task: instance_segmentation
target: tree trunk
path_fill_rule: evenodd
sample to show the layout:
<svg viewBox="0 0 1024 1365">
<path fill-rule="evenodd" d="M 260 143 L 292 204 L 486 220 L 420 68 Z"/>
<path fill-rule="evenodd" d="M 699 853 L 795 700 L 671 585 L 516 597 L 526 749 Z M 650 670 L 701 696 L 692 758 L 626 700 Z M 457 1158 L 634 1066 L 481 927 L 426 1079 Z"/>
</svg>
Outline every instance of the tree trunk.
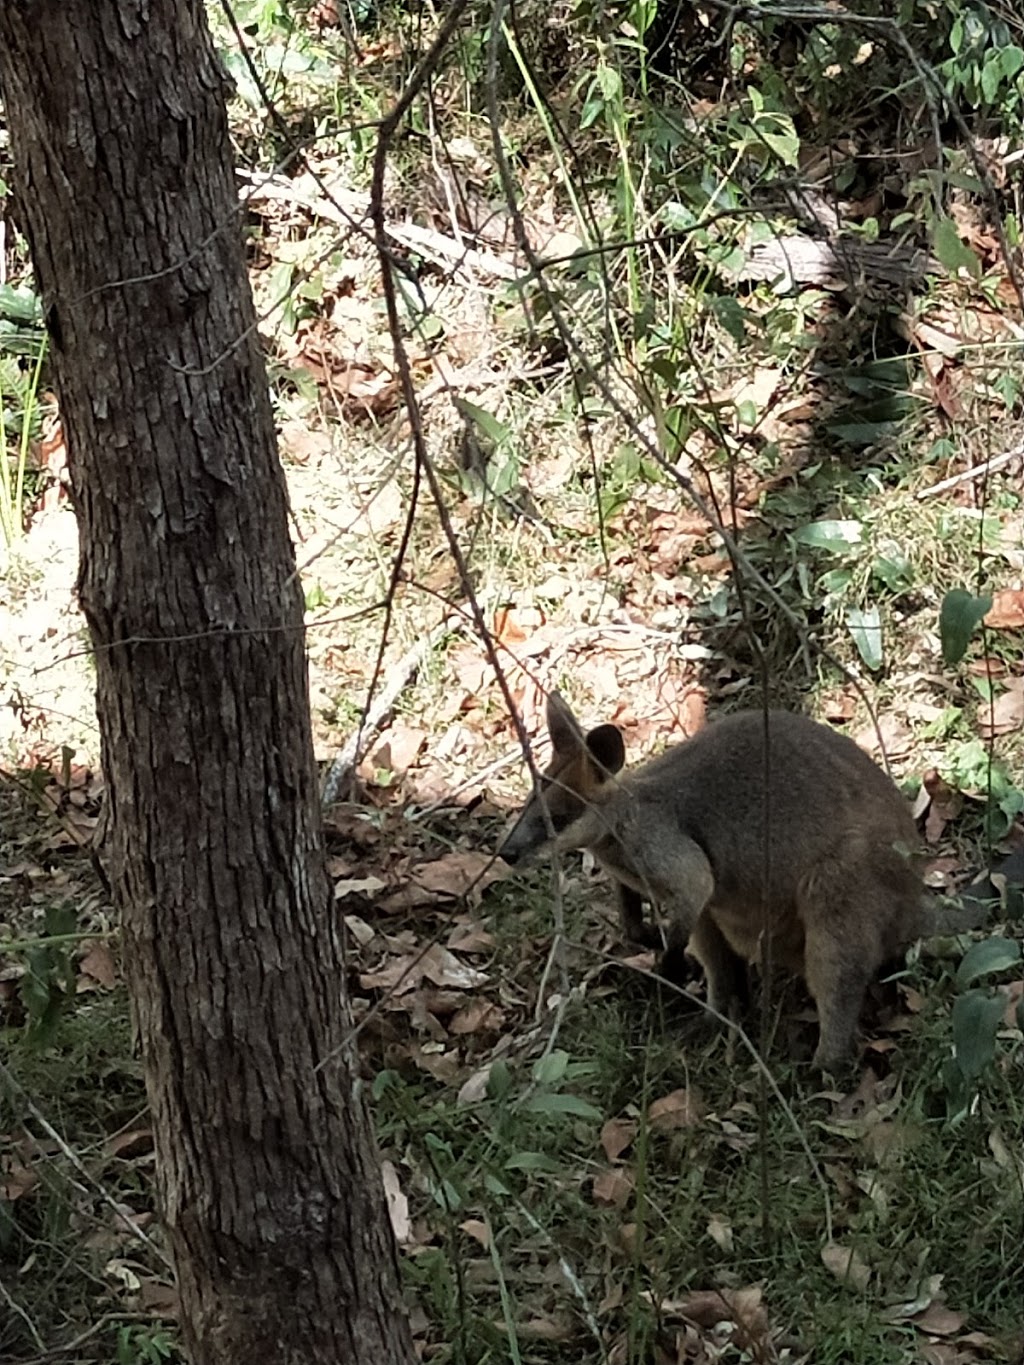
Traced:
<svg viewBox="0 0 1024 1365">
<path fill-rule="evenodd" d="M 347 1037 L 342 953 L 324 867 L 304 657 L 302 598 L 287 526 L 287 501 L 244 259 L 220 72 L 199 0 L 5 0 L 0 6 L 0 73 L 16 169 L 20 223 L 28 236 L 47 320 L 81 539 L 78 591 L 96 652 L 97 695 L 109 805 L 108 864 L 123 922 L 125 961 L 143 1050 L 157 1147 L 159 1194 L 177 1265 L 185 1343 L 197 1365 L 332 1361 L 390 1365 L 414 1359 L 377 1159 Z"/>
</svg>

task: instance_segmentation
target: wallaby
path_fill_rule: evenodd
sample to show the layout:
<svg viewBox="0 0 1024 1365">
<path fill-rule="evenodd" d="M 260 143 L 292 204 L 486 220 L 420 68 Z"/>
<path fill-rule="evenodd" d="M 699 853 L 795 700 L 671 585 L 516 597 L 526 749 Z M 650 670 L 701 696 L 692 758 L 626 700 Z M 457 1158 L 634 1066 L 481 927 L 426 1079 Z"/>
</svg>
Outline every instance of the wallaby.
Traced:
<svg viewBox="0 0 1024 1365">
<path fill-rule="evenodd" d="M 867 986 L 882 965 L 896 958 L 913 939 L 937 929 L 938 911 L 930 912 L 913 856 L 918 840 L 909 806 L 888 776 L 849 738 L 804 716 L 778 711 L 747 711 L 726 716 L 631 772 L 619 775 L 626 759 L 623 735 L 610 723 L 584 733 L 564 698 L 552 692 L 546 707 L 553 754 L 538 792 L 529 800 L 498 851 L 510 865 L 550 843 L 560 851 L 588 849 L 617 882 L 623 932 L 629 940 L 651 947 L 663 943 L 660 930 L 644 921 L 643 902 L 648 899 L 667 919 L 661 973 L 670 979 L 685 980 L 684 951 L 694 955 L 705 971 L 709 1006 L 724 1015 L 743 994 L 746 962 L 768 961 L 804 978 L 817 1006 L 820 1029 L 814 1065 L 830 1070 L 850 1053 Z"/>
</svg>

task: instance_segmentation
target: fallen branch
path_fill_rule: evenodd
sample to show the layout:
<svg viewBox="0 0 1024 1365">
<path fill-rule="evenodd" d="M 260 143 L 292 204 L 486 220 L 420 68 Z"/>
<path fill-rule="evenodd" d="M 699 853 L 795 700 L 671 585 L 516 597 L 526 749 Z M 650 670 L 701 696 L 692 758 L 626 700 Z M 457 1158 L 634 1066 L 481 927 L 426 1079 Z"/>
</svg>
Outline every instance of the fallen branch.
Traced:
<svg viewBox="0 0 1024 1365">
<path fill-rule="evenodd" d="M 453 629 L 454 621 L 447 617 L 427 635 L 416 642 L 389 670 L 382 687 L 371 700 L 356 730 L 345 743 L 328 768 L 321 785 L 321 804 L 324 809 L 335 803 L 350 780 L 369 740 L 379 731 L 392 709 L 399 695 L 413 678 L 429 652 Z"/>
<path fill-rule="evenodd" d="M 919 501 L 937 495 L 961 484 L 982 478 L 1007 466 L 1024 454 L 1024 440 L 1012 448 L 988 459 L 973 467 L 919 491 L 916 496 Z"/>
</svg>

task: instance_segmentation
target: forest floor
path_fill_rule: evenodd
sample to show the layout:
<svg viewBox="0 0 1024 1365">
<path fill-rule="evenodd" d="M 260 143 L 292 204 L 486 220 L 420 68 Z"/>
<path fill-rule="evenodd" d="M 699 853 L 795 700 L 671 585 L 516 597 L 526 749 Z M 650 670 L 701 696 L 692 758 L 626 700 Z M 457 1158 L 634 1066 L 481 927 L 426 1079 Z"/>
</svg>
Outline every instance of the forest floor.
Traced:
<svg viewBox="0 0 1024 1365">
<path fill-rule="evenodd" d="M 693 1002 L 656 986 L 653 960 L 622 945 L 608 884 L 589 864 L 511 872 L 492 855 L 504 823 L 529 786 L 503 693 L 474 620 L 474 599 L 539 760 L 545 760 L 544 695 L 558 686 L 587 722 L 615 721 L 635 761 L 697 731 L 708 714 L 770 700 L 842 728 L 889 768 L 915 806 L 934 890 L 955 890 L 991 853 L 1024 843 L 1024 499 L 1021 494 L 1020 306 L 988 216 L 963 193 L 950 210 L 982 273 L 935 268 L 927 290 L 873 295 L 818 281 L 790 290 L 707 282 L 706 261 L 658 257 L 556 275 L 574 346 L 523 288 L 486 130 L 451 101 L 439 158 L 397 159 L 388 206 L 394 245 L 410 272 L 406 342 L 420 403 L 414 416 L 402 404 L 373 245 L 337 218 L 365 205 L 365 167 L 326 138 L 296 170 L 248 176 L 254 288 L 263 323 L 307 610 L 310 697 L 317 756 L 326 769 L 355 733 L 372 689 L 394 700 L 366 733 L 354 784 L 325 812 L 329 865 L 350 949 L 350 988 L 420 1351 L 430 1361 L 681 1365 L 726 1361 L 957 1365 L 1024 1360 L 1024 1049 L 1018 907 L 1007 903 L 989 928 L 997 948 L 972 980 L 965 937 L 926 944 L 869 1004 L 858 1068 L 839 1085 L 822 1085 L 799 1060 L 813 1043 L 815 1013 L 797 984 L 778 983 L 745 1033 L 706 1033 Z M 0 1020 L 5 1052 L 0 1138 L 0 1357 L 16 1361 L 175 1360 L 175 1298 L 153 1194 L 153 1150 L 110 907 L 89 856 L 103 791 L 87 635 L 75 602 L 77 530 L 52 450 L 19 541 L 7 557 L 0 601 Z M 588 219 L 555 173 L 545 140 L 525 120 L 512 125 L 532 246 L 561 260 L 580 246 Z M 967 625 L 960 659 L 950 663 L 939 615 L 951 588 L 989 597 Z M 321 34 L 288 97 L 318 99 L 340 34 Z M 991 1030 L 953 1042 L 956 1010 L 972 989 L 999 1010 Z M 444 490 L 443 514 L 413 478 L 416 429 Z M 804 175 L 841 164 L 846 143 L 801 147 Z M 628 334 L 648 294 L 665 310 L 643 346 Z M 240 148 L 262 145 L 243 101 L 232 112 Z M 689 486 L 735 535 L 738 569 Z M 469 231 L 466 204 L 484 183 L 493 195 Z M 471 583 L 459 581 L 448 531 L 468 560 Z M 365 47 L 365 79 L 394 52 Z M 606 186 L 595 194 L 601 214 L 622 206 Z"/>
</svg>

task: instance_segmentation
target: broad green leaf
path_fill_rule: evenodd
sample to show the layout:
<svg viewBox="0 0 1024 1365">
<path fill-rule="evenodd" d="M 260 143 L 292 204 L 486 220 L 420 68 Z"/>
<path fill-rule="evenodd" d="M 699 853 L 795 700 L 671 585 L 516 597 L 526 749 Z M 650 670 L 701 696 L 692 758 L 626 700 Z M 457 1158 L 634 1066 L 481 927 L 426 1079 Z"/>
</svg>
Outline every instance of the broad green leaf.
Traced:
<svg viewBox="0 0 1024 1365">
<path fill-rule="evenodd" d="M 800 142 L 795 132 L 769 131 L 759 127 L 760 135 L 764 142 L 785 165 L 795 167 L 798 163 L 800 147 Z"/>
<path fill-rule="evenodd" d="M 1024 51 L 1021 47 L 1014 45 L 1008 45 L 1002 49 L 999 54 L 1003 75 L 1007 81 L 1011 81 L 1021 70 L 1024 65 Z"/>
<path fill-rule="evenodd" d="M 952 1020 L 955 1061 L 962 1075 L 969 1080 L 976 1079 L 994 1059 L 996 1036 L 1006 1008 L 1006 998 L 1001 994 L 991 994 L 981 989 L 970 991 L 956 999 L 953 1007 Z"/>
<path fill-rule="evenodd" d="M 831 552 L 838 552 L 859 544 L 863 537 L 863 524 L 853 520 L 821 520 L 804 525 L 793 533 L 793 537 L 798 543 Z"/>
<path fill-rule="evenodd" d="M 543 1153 L 532 1151 L 524 1151 L 515 1153 L 504 1162 L 504 1169 L 529 1171 L 536 1170 L 551 1172 L 558 1172 L 563 1169 L 550 1157 Z"/>
<path fill-rule="evenodd" d="M 898 544 L 891 540 L 885 540 L 878 547 L 880 552 L 872 567 L 872 574 L 882 582 L 893 593 L 905 590 L 913 581 L 913 566 Z"/>
<path fill-rule="evenodd" d="M 539 1085 L 552 1086 L 556 1085 L 564 1079 L 569 1060 L 569 1054 L 563 1050 L 555 1050 L 542 1057 L 533 1065 L 533 1078 Z"/>
<path fill-rule="evenodd" d="M 661 220 L 669 230 L 678 231 L 689 229 L 697 223 L 697 218 L 694 212 L 687 206 L 677 201 L 668 201 L 659 209 L 659 216 Z"/>
<path fill-rule="evenodd" d="M 455 402 L 461 414 L 476 425 L 483 435 L 496 445 L 500 445 L 511 438 L 511 428 L 495 417 L 491 413 L 461 397 L 456 397 Z"/>
<path fill-rule="evenodd" d="M 939 629 L 944 662 L 950 666 L 957 664 L 965 653 L 975 629 L 993 604 L 990 596 L 976 597 L 962 589 L 952 589 L 944 596 L 940 610 Z"/>
<path fill-rule="evenodd" d="M 579 123 L 580 131 L 586 131 L 597 119 L 603 112 L 606 103 L 601 99 L 596 97 L 587 100 L 583 107 Z"/>
<path fill-rule="evenodd" d="M 1017 941 L 1000 937 L 992 937 L 973 944 L 964 956 L 956 973 L 956 984 L 959 989 L 965 988 L 981 977 L 989 973 L 1003 971 L 1016 965 L 1021 960 L 1021 947 Z"/>
<path fill-rule="evenodd" d="M 42 308 L 39 298 L 28 287 L 6 284 L 0 286 L 0 315 L 17 323 L 26 324 L 38 324 L 42 322 Z"/>
<path fill-rule="evenodd" d="M 743 346 L 746 341 L 746 311 L 732 295 L 716 295 L 711 298 L 711 307 L 718 320 L 738 346 Z"/>
<path fill-rule="evenodd" d="M 875 605 L 864 609 L 848 608 L 846 615 L 846 622 L 856 647 L 866 666 L 873 671 L 879 670 L 882 666 L 884 659 L 882 644 L 882 627 L 879 609 Z"/>
<path fill-rule="evenodd" d="M 511 1084 L 511 1074 L 507 1062 L 502 1058 L 497 1058 L 492 1063 L 487 1077 L 486 1088 L 487 1097 L 491 1099 L 500 1099 L 508 1094 Z"/>
<path fill-rule="evenodd" d="M 941 263 L 951 274 L 956 275 L 961 268 L 967 270 L 972 277 L 978 280 L 981 276 L 981 263 L 973 251 L 965 245 L 958 233 L 954 223 L 946 216 L 936 222 L 933 234 L 933 248 L 936 256 Z"/>
<path fill-rule="evenodd" d="M 622 86 L 620 74 L 616 69 L 610 66 L 603 65 L 598 68 L 596 75 L 596 83 L 606 101 L 616 100 L 620 95 Z"/>
<path fill-rule="evenodd" d="M 575 1095 L 559 1093 L 539 1093 L 531 1096 L 525 1101 L 522 1107 L 525 1112 L 547 1115 L 568 1115 L 598 1121 L 602 1116 L 601 1111 L 588 1102 Z"/>
<path fill-rule="evenodd" d="M 1001 86 L 1003 77 L 1001 54 L 993 51 L 986 60 L 981 72 L 981 91 L 985 102 L 990 103 L 994 102 Z"/>
</svg>

